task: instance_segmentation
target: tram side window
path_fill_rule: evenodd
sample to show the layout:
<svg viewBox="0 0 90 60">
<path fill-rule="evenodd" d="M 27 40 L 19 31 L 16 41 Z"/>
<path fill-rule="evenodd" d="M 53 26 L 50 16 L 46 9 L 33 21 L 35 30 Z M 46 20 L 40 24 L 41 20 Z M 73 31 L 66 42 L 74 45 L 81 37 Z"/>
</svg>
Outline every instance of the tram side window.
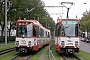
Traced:
<svg viewBox="0 0 90 60">
<path fill-rule="evenodd" d="M 41 36 L 40 33 L 41 35 L 40 27 L 39 28 L 39 37 L 41 37 Z"/>
<path fill-rule="evenodd" d="M 37 27 L 35 25 L 33 28 L 33 34 L 36 38 L 36 33 Z"/>
<path fill-rule="evenodd" d="M 47 30 L 46 32 L 46 37 L 47 35 Z"/>
<path fill-rule="evenodd" d="M 75 36 L 78 36 L 78 24 L 76 24 L 75 27 Z"/>
<path fill-rule="evenodd" d="M 50 37 L 50 33 L 48 31 L 48 37 Z"/>
<path fill-rule="evenodd" d="M 39 37 L 39 27 L 37 26 L 36 32 L 36 36 Z"/>
<path fill-rule="evenodd" d="M 59 24 L 56 25 L 55 36 L 60 36 L 60 28 L 61 28 Z"/>
<path fill-rule="evenodd" d="M 41 27 L 40 29 L 40 36 L 43 37 L 44 37 L 44 31 Z"/>
<path fill-rule="evenodd" d="M 39 37 L 42 37 L 42 32 L 43 34 L 42 28 L 39 27 Z"/>
</svg>

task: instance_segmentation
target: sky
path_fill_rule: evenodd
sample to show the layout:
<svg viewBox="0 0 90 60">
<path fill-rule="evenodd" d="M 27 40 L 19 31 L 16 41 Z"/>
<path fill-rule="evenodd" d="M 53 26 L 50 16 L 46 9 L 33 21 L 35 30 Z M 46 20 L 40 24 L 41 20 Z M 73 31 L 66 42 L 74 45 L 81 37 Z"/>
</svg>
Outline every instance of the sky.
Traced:
<svg viewBox="0 0 90 60">
<path fill-rule="evenodd" d="M 86 10 L 89 11 L 90 8 L 90 0 L 42 0 L 45 3 L 45 6 L 61 6 L 61 4 L 60 4 L 61 2 L 73 2 L 74 4 L 71 6 L 71 4 L 68 4 L 66 5 L 66 4 L 64 4 L 66 7 L 64 7 L 62 8 L 62 7 L 45 7 L 46 10 L 47 10 L 48 13 L 50 14 L 50 16 L 52 17 L 56 24 L 57 20 L 58 17 L 66 18 L 67 15 L 67 8 L 66 7 L 71 8 L 69 9 L 69 14 L 68 15 L 69 15 L 69 18 L 76 18 L 76 15 L 77 15 L 77 18 L 79 18 L 80 19 L 83 16 L 82 14 L 83 14 L 83 12 L 86 12 Z M 84 3 L 87 3 L 87 4 L 84 4 Z M 62 13 L 64 13 L 62 14 Z M 70 6 L 71 6 L 71 7 Z"/>
</svg>

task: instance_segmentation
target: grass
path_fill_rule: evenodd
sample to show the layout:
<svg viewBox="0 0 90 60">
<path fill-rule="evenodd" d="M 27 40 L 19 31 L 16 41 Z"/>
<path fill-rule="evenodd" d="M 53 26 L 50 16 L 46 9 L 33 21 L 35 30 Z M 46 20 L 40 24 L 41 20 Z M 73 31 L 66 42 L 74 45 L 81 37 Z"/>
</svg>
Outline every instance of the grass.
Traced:
<svg viewBox="0 0 90 60">
<path fill-rule="evenodd" d="M 1 56 L 0 55 L 0 60 L 9 60 L 13 57 L 19 54 L 20 53 L 13 51 L 15 52 L 11 52 L 5 55 Z M 45 48 L 49 46 L 47 46 L 43 48 L 39 51 L 34 54 L 30 59 L 31 60 L 39 60 L 39 59 L 41 55 L 44 50 L 45 49 L 47 49 Z"/>
<path fill-rule="evenodd" d="M 7 46 L 3 45 L 4 46 L 0 46 L 0 50 L 2 50 L 14 47 L 16 46 L 13 44 L 7 44 Z"/>
<path fill-rule="evenodd" d="M 75 53 L 76 55 L 77 56 L 83 60 L 90 60 L 90 53 L 89 53 L 82 51 L 78 52 L 80 53 Z M 0 56 L 0 60 L 9 60 L 13 57 L 19 54 L 20 53 L 13 51 L 15 52 L 11 52 L 2 56 Z M 31 60 L 39 60 L 40 57 L 43 52 L 44 50 L 45 52 L 45 49 L 49 46 L 47 46 L 43 48 L 32 56 L 30 59 Z M 61 60 L 59 53 L 56 51 L 54 47 L 52 47 L 52 52 L 56 60 Z M 48 60 L 48 56 L 45 56 L 46 60 Z M 12 44 L 11 46 L 13 46 Z M 0 46 L 0 48 L 1 48 L 1 47 Z M 53 59 L 52 58 L 52 60 L 53 60 Z"/>
<path fill-rule="evenodd" d="M 90 60 L 90 53 L 89 53 L 82 51 L 78 52 L 80 53 L 75 53 L 77 57 L 78 56 L 80 58 L 82 59 L 80 60 Z"/>
<path fill-rule="evenodd" d="M 47 46 L 43 48 L 32 56 L 30 59 L 31 60 L 39 60 L 39 59 L 41 55 L 44 50 L 44 48 L 45 50 Z"/>
<path fill-rule="evenodd" d="M 85 52 L 81 50 L 79 53 L 75 53 L 77 57 L 78 56 L 81 60 L 90 60 L 90 53 Z M 52 48 L 52 52 L 56 60 L 60 60 L 61 59 L 59 53 L 57 52 L 56 51 L 54 47 Z M 69 60 L 70 60 L 70 59 L 69 58 Z"/>
<path fill-rule="evenodd" d="M 0 60 L 12 60 L 10 59 L 17 55 L 20 53 L 13 51 L 15 52 L 11 52 L 2 56 L 0 56 Z"/>
<path fill-rule="evenodd" d="M 18 54 L 20 53 L 13 51 L 15 52 L 11 52 L 2 56 L 0 56 L 0 60 L 12 60 L 10 59 Z M 7 46 L 4 45 L 0 46 L 0 50 L 3 50 L 14 47 L 16 46 L 13 44 L 7 44 Z"/>
<path fill-rule="evenodd" d="M 0 56 L 0 60 L 9 60 L 13 57 L 19 54 L 20 53 L 13 51 L 15 52 L 11 52 L 2 56 Z M 49 47 L 47 46 L 45 47 L 44 47 L 39 51 L 34 54 L 30 59 L 31 60 L 39 60 L 39 59 L 41 55 L 45 48 L 46 50 L 46 47 Z M 9 44 L 6 46 L 0 46 L 0 50 L 6 49 L 9 48 L 14 47 L 14 44 Z"/>
<path fill-rule="evenodd" d="M 56 60 L 60 60 L 60 56 L 58 52 L 56 51 L 54 47 L 52 47 L 52 52 Z"/>
</svg>

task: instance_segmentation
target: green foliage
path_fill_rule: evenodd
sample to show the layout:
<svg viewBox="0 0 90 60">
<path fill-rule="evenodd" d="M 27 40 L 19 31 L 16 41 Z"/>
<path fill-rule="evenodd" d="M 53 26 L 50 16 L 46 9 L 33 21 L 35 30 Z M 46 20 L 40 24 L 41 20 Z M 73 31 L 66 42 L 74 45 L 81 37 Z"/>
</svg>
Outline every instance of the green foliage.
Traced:
<svg viewBox="0 0 90 60">
<path fill-rule="evenodd" d="M 0 60 L 11 60 L 11 58 L 16 57 L 14 56 L 21 54 L 15 51 L 13 52 L 11 52 L 2 56 L 0 56 Z"/>
<path fill-rule="evenodd" d="M 7 36 L 7 41 L 10 42 L 15 41 L 15 36 L 9 36 L 8 38 Z M 0 43 L 5 42 L 5 36 L 0 36 Z"/>
<path fill-rule="evenodd" d="M 15 36 L 9 36 L 8 39 L 8 41 L 15 41 Z"/>
<path fill-rule="evenodd" d="M 5 39 L 4 36 L 0 36 L 0 44 L 2 41 L 3 43 Z"/>
<path fill-rule="evenodd" d="M 15 47 L 15 44 L 14 43 L 10 43 L 10 45 L 8 42 L 7 47 L 4 43 L 0 45 L 0 50 L 3 50 Z"/>
<path fill-rule="evenodd" d="M 10 9 L 9 8 L 8 15 L 7 16 L 8 16 L 8 19 L 7 20 L 12 22 L 11 28 L 14 28 L 16 26 L 16 22 L 18 19 L 22 19 L 23 20 L 25 17 L 26 19 L 32 19 L 32 20 L 35 19 L 35 20 L 38 20 L 38 17 L 39 17 L 39 21 L 44 27 L 46 27 L 46 24 L 48 22 L 48 23 L 50 27 L 54 27 L 55 26 L 55 23 L 53 20 L 50 16 L 48 12 L 46 12 L 46 10 L 44 9 L 43 5 L 44 6 L 44 3 L 41 0 L 27 0 L 25 1 L 25 0 L 10 0 L 11 3 L 12 3 L 12 6 L 10 6 Z M 0 25 L 2 24 L 2 26 L 4 26 L 3 28 L 5 27 L 5 23 L 4 23 L 4 10 L 3 10 L 4 6 L 2 6 L 1 2 L 0 5 L 2 7 L 2 10 L 0 10 L 1 12 L 0 12 Z M 30 10 L 35 7 L 35 9 L 30 12 L 30 16 L 28 15 L 27 8 L 28 8 L 28 10 Z M 53 32 L 54 28 L 51 28 L 51 30 Z M 27 17 L 29 16 L 30 18 Z M 39 6 L 37 7 L 37 6 Z M 1 22 L 3 22 L 1 23 Z M 3 24 L 2 23 L 3 23 Z"/>
<path fill-rule="evenodd" d="M 84 51 L 81 50 L 79 53 L 75 53 L 77 57 L 78 56 L 80 58 L 82 59 L 80 60 L 89 60 L 90 58 L 90 53 L 88 53 Z"/>
<path fill-rule="evenodd" d="M 81 19 L 81 23 L 82 31 L 85 31 L 90 29 L 90 11 L 87 11 L 83 13 L 83 17 Z"/>
</svg>

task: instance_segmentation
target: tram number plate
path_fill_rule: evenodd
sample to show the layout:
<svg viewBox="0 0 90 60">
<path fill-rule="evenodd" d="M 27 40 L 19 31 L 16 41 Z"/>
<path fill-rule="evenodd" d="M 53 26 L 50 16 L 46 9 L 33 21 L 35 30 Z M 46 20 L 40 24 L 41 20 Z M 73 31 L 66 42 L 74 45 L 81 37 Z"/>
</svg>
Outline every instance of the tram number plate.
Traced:
<svg viewBox="0 0 90 60">
<path fill-rule="evenodd" d="M 70 42 L 70 43 L 67 44 L 72 45 L 74 44 Z"/>
<path fill-rule="evenodd" d="M 22 42 L 22 44 L 26 44 L 26 42 Z"/>
</svg>

